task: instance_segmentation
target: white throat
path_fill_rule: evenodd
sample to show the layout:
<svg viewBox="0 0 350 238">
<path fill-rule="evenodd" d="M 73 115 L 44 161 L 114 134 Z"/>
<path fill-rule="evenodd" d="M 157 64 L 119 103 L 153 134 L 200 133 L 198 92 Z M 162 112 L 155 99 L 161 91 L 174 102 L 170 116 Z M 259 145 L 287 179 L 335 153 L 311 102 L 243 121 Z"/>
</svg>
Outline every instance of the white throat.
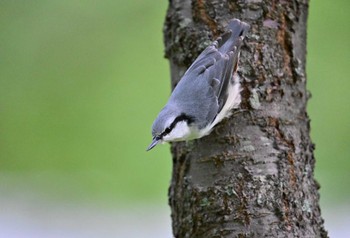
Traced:
<svg viewBox="0 0 350 238">
<path fill-rule="evenodd" d="M 163 137 L 162 140 L 166 142 L 177 141 L 182 141 L 192 139 L 197 137 L 195 135 L 197 134 L 193 127 L 189 127 L 186 121 L 179 121 L 171 131 L 171 132 Z"/>
</svg>

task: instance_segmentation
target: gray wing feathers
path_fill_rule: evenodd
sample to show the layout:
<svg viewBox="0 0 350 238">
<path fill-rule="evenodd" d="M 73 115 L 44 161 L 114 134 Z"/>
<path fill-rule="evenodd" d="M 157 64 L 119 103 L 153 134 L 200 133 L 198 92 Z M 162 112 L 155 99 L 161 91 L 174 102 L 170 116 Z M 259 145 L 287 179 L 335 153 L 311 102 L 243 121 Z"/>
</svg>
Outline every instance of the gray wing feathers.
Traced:
<svg viewBox="0 0 350 238">
<path fill-rule="evenodd" d="M 202 113 L 201 117 L 205 119 L 208 123 L 215 119 L 215 117 L 225 104 L 228 95 L 227 92 L 228 85 L 233 78 L 233 71 L 238 60 L 239 51 L 245 32 L 249 29 L 249 25 L 245 24 L 238 20 L 235 19 L 229 22 L 227 31 L 220 37 L 216 40 L 202 52 L 186 72 L 179 84 L 183 84 L 182 89 L 187 88 L 187 90 L 193 89 L 192 91 L 187 93 L 198 100 L 204 100 L 200 105 L 206 108 L 197 108 L 196 113 L 198 116 L 198 110 Z M 176 99 L 183 98 L 182 103 L 187 105 L 186 109 L 190 111 L 195 111 L 191 108 L 190 108 L 184 92 L 179 92 L 175 87 L 172 97 L 173 96 L 177 95 Z M 195 106 L 194 104 L 190 106 Z"/>
</svg>

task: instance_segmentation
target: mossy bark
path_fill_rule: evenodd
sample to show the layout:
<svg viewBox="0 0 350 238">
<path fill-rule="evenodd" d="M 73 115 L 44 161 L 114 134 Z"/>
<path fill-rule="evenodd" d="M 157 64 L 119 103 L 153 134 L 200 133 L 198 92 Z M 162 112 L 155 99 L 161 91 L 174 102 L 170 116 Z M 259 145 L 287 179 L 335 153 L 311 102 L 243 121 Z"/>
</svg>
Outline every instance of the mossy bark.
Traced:
<svg viewBox="0 0 350 238">
<path fill-rule="evenodd" d="M 310 121 L 307 115 L 306 106 L 309 95 L 306 89 L 305 60 L 306 52 L 306 29 L 308 9 L 308 0 L 256 0 L 252 1 L 230 0 L 170 0 L 164 30 L 166 57 L 170 60 L 172 87 L 176 85 L 187 68 L 195 58 L 211 41 L 222 33 L 225 25 L 231 18 L 238 18 L 250 24 L 251 28 L 242 47 L 238 73 L 241 77 L 243 90 L 241 108 L 230 118 L 220 123 L 210 135 L 201 139 L 188 142 L 173 143 L 171 147 L 173 158 L 173 172 L 169 195 L 169 202 L 172 211 L 173 233 L 176 238 L 192 237 L 327 237 L 320 211 L 318 185 L 313 174 L 315 162 L 313 153 L 314 145 L 310 139 Z"/>
</svg>

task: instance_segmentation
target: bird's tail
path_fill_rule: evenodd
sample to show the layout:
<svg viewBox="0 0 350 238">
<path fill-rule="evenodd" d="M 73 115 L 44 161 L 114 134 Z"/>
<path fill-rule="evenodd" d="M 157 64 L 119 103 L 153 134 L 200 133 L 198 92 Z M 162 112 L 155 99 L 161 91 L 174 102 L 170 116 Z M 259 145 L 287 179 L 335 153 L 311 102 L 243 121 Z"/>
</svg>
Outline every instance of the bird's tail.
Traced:
<svg viewBox="0 0 350 238">
<path fill-rule="evenodd" d="M 217 38 L 218 44 L 218 49 L 221 53 L 226 54 L 231 51 L 235 51 L 234 47 L 235 47 L 239 48 L 244 37 L 250 27 L 248 24 L 237 19 L 233 19 L 228 23 L 226 32 L 218 39 Z"/>
</svg>

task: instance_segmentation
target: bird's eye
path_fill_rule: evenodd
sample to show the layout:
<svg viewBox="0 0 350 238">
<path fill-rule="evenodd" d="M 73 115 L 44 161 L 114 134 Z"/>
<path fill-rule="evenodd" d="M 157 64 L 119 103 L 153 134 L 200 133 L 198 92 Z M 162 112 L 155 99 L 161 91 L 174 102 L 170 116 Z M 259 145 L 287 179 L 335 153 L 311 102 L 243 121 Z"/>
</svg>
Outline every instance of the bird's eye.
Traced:
<svg viewBox="0 0 350 238">
<path fill-rule="evenodd" d="M 167 134 L 171 132 L 171 128 L 169 127 L 168 127 L 163 131 Z"/>
</svg>

